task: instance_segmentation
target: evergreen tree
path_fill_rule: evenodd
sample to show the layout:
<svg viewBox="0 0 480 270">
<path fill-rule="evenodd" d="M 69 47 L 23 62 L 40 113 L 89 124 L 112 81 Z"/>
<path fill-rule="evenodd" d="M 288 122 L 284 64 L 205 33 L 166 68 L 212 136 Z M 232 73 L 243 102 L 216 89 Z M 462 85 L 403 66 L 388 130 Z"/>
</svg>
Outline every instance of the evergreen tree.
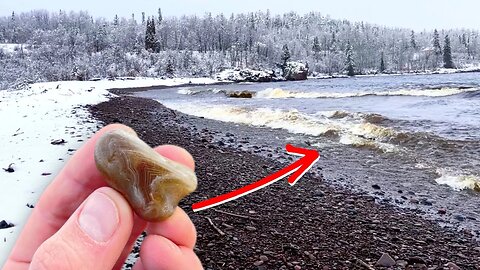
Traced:
<svg viewBox="0 0 480 270">
<path fill-rule="evenodd" d="M 315 37 L 313 43 L 312 50 L 316 56 L 321 50 L 321 49 L 318 37 Z"/>
<path fill-rule="evenodd" d="M 155 23 L 153 17 L 151 20 L 150 17 L 147 21 L 146 31 L 145 38 L 145 49 L 148 50 L 152 51 L 156 51 L 156 45 L 157 41 L 156 36 Z"/>
<path fill-rule="evenodd" d="M 381 55 L 380 68 L 380 72 L 383 73 L 384 73 L 384 72 L 386 69 L 384 58 L 384 54 L 382 51 Z"/>
<path fill-rule="evenodd" d="M 348 42 L 346 50 L 346 60 L 345 67 L 348 76 L 354 76 L 355 74 L 355 64 L 353 58 L 353 49 L 350 43 L 351 42 Z"/>
<path fill-rule="evenodd" d="M 435 60 L 434 67 L 438 67 L 440 57 L 442 54 L 442 50 L 441 48 L 439 35 L 437 30 L 435 28 L 433 38 L 433 49 L 435 57 Z"/>
<path fill-rule="evenodd" d="M 167 61 L 166 67 L 165 70 L 167 76 L 169 77 L 173 77 L 174 75 L 174 66 L 173 62 L 171 58 L 170 57 Z"/>
<path fill-rule="evenodd" d="M 282 49 L 282 53 L 281 58 L 282 68 L 284 69 L 286 66 L 288 61 L 291 57 L 289 49 L 287 44 L 285 44 Z"/>
<path fill-rule="evenodd" d="M 454 64 L 452 60 L 451 47 L 450 40 L 448 35 L 445 36 L 444 45 L 443 55 L 444 67 L 447 68 L 454 68 Z"/>
<path fill-rule="evenodd" d="M 410 44 L 411 48 L 416 49 L 417 49 L 417 45 L 415 35 L 415 33 L 412 29 L 410 37 Z"/>
<path fill-rule="evenodd" d="M 118 15 L 115 15 L 114 20 L 113 22 L 114 26 L 118 26 L 119 24 L 119 19 Z"/>
<path fill-rule="evenodd" d="M 163 20 L 162 11 L 160 7 L 158 10 L 158 24 L 160 25 L 162 22 Z"/>
</svg>

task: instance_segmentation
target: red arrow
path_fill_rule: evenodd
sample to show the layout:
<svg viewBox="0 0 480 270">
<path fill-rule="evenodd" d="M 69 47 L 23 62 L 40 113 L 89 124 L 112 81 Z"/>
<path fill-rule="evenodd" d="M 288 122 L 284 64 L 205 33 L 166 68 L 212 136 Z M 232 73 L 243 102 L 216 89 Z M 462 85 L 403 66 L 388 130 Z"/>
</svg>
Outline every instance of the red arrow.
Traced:
<svg viewBox="0 0 480 270">
<path fill-rule="evenodd" d="M 227 202 L 241 197 L 265 187 L 291 174 L 288 179 L 289 184 L 293 186 L 298 180 L 319 160 L 320 154 L 315 150 L 313 150 L 295 147 L 287 143 L 286 147 L 287 153 L 294 155 L 303 156 L 299 160 L 281 170 L 258 181 L 233 191 L 222 195 L 199 202 L 192 205 L 193 211 L 201 211 Z"/>
</svg>

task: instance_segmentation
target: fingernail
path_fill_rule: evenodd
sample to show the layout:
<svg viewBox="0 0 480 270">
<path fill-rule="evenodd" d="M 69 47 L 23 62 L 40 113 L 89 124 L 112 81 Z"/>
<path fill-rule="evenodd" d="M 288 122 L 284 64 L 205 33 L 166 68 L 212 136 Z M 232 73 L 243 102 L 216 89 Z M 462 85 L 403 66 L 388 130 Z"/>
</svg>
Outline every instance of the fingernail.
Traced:
<svg viewBox="0 0 480 270">
<path fill-rule="evenodd" d="M 79 225 L 82 231 L 86 234 L 93 240 L 97 242 L 107 242 L 112 236 L 118 226 L 119 221 L 118 212 L 115 203 L 106 195 L 100 192 L 96 192 L 89 197 L 80 214 L 78 220 Z"/>
</svg>

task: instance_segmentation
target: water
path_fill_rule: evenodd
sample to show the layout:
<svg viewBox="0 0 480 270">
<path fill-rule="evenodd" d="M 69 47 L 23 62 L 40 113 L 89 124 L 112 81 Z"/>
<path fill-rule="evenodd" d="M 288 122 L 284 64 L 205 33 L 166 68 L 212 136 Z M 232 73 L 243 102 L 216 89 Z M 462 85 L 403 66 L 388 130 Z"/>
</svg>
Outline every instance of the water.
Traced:
<svg viewBox="0 0 480 270">
<path fill-rule="evenodd" d="M 286 130 L 294 136 L 308 136 L 313 146 L 322 147 L 328 146 L 338 153 L 345 146 L 362 150 L 368 155 L 386 156 L 408 165 L 411 169 L 427 170 L 437 185 L 448 185 L 452 189 L 460 192 L 464 190 L 480 190 L 480 73 L 464 73 L 459 74 L 358 77 L 345 79 L 328 79 L 287 82 L 186 87 L 148 91 L 139 95 L 156 99 L 168 107 L 192 115 L 228 122 Z M 247 91 L 253 93 L 253 98 L 234 98 L 228 97 L 231 92 Z"/>
</svg>

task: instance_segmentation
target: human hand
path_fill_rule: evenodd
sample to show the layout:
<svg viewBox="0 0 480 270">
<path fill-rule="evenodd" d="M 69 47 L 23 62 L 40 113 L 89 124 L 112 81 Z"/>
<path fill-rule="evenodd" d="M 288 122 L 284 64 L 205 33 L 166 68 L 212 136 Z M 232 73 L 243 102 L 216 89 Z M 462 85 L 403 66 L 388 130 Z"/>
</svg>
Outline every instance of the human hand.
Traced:
<svg viewBox="0 0 480 270">
<path fill-rule="evenodd" d="M 96 167 L 93 154 L 96 141 L 104 132 L 115 129 L 122 129 L 133 132 L 129 127 L 116 124 L 107 126 L 98 132 L 81 148 L 75 154 L 44 192 L 39 200 L 4 266 L 5 270 L 16 269 L 120 269 L 128 256 L 137 237 L 146 229 L 147 235 L 142 244 L 139 258 L 134 266 L 133 270 L 174 269 L 203 269 L 200 261 L 193 251 L 196 240 L 196 229 L 186 213 L 179 206 L 171 217 L 164 221 L 156 223 L 148 223 L 136 216 L 123 196 L 112 188 L 108 187 Z M 174 160 L 194 169 L 194 160 L 184 148 L 168 145 L 155 148 L 157 152 L 170 159 Z"/>
</svg>

